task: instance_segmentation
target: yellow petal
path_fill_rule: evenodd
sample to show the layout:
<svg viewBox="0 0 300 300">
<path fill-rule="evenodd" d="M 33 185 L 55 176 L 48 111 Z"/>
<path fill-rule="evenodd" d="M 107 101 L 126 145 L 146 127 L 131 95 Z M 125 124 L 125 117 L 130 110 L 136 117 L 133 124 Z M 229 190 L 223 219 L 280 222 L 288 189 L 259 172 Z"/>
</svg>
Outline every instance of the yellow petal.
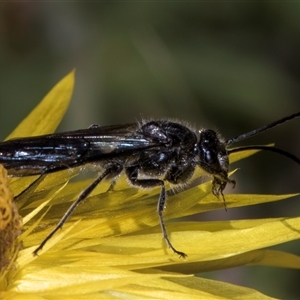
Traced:
<svg viewBox="0 0 300 300">
<path fill-rule="evenodd" d="M 66 109 L 67 109 L 73 92 L 75 75 L 75 71 L 72 71 L 53 87 L 52 89 L 27 117 L 23 120 L 7 138 L 8 139 L 31 136 L 35 136 L 45 134 L 53 133 L 56 129 L 65 113 Z"/>
</svg>

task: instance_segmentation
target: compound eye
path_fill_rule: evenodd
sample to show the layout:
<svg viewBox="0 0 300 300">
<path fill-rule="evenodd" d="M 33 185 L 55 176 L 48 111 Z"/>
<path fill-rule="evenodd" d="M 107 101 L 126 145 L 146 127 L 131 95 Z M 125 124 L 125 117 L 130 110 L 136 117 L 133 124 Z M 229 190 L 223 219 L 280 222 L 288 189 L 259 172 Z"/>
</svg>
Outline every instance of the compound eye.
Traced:
<svg viewBox="0 0 300 300">
<path fill-rule="evenodd" d="M 214 167 L 218 167 L 218 165 L 219 165 L 217 156 L 215 152 L 211 150 L 203 149 L 202 156 L 201 158 L 205 161 L 206 164 L 214 168 Z"/>
<path fill-rule="evenodd" d="M 211 155 L 214 154 L 210 151 L 206 151 L 204 155 L 205 157 L 205 159 L 208 163 L 214 161 L 215 155 Z"/>
<path fill-rule="evenodd" d="M 215 131 L 208 129 L 201 132 L 199 144 L 198 145 L 200 162 L 200 166 L 204 169 L 211 174 L 216 174 L 220 172 L 227 172 L 228 166 L 227 164 L 223 162 L 224 158 L 228 160 L 226 151 L 224 143 L 220 139 Z"/>
<path fill-rule="evenodd" d="M 203 147 L 209 149 L 207 148 L 211 148 L 214 147 L 215 143 L 215 140 L 214 139 L 210 139 L 213 137 L 209 137 L 204 139 L 201 141 L 202 148 Z"/>
</svg>

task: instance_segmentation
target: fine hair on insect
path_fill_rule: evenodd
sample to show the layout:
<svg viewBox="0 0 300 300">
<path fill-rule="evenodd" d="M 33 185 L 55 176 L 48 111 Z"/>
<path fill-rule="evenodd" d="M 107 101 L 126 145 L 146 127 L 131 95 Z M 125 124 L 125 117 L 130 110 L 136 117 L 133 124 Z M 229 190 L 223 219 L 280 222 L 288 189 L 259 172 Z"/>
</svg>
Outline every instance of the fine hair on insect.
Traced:
<svg viewBox="0 0 300 300">
<path fill-rule="evenodd" d="M 89 164 L 93 164 L 100 169 L 97 177 L 79 194 L 77 198 L 65 213 L 56 226 L 33 252 L 36 256 L 47 242 L 64 224 L 78 205 L 84 201 L 103 179 L 114 182 L 121 173 L 125 174 L 132 187 L 148 189 L 160 186 L 160 190 L 157 206 L 157 211 L 162 233 L 168 247 L 181 257 L 188 256 L 183 252 L 179 251 L 174 247 L 169 239 L 163 216 L 164 209 L 166 204 L 166 192 L 165 181 L 175 186 L 181 186 L 189 182 L 196 168 L 200 168 L 212 178 L 212 194 L 223 199 L 226 209 L 226 202 L 223 192 L 228 183 L 234 187 L 236 182 L 228 177 L 229 167 L 229 155 L 233 153 L 248 150 L 261 150 L 270 151 L 283 155 L 299 164 L 300 160 L 294 155 L 286 151 L 270 146 L 245 146 L 232 149 L 227 148 L 233 144 L 252 137 L 300 116 L 300 112 L 298 112 L 251 131 L 226 140 L 221 137 L 216 131 L 209 129 L 194 130 L 184 123 L 167 120 L 152 120 L 126 124 L 107 126 L 93 125 L 86 129 L 51 134 L 40 136 L 14 139 L 0 143 L 0 162 L 8 171 L 9 175 L 18 177 L 40 175 L 24 192 L 29 188 L 39 183 L 44 176 L 48 174 Z"/>
</svg>

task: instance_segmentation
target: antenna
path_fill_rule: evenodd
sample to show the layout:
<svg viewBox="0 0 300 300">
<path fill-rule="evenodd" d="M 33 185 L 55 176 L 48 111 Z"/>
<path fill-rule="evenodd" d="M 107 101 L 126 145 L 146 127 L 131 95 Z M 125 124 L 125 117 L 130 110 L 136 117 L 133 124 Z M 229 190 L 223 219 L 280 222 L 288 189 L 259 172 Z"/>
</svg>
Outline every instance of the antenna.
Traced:
<svg viewBox="0 0 300 300">
<path fill-rule="evenodd" d="M 273 122 L 260 128 L 256 129 L 244 134 L 242 134 L 233 138 L 227 140 L 225 143 L 227 146 L 232 144 L 233 143 L 239 142 L 259 134 L 272 128 L 278 125 L 293 119 L 298 117 L 300 116 L 300 112 L 299 112 L 283 118 L 279 120 Z"/>
<path fill-rule="evenodd" d="M 273 152 L 287 157 L 300 165 L 300 159 L 294 155 L 288 152 L 278 148 L 272 146 L 254 145 L 252 146 L 244 146 L 231 149 L 228 150 L 229 155 L 233 153 L 249 150 L 263 150 Z"/>
</svg>

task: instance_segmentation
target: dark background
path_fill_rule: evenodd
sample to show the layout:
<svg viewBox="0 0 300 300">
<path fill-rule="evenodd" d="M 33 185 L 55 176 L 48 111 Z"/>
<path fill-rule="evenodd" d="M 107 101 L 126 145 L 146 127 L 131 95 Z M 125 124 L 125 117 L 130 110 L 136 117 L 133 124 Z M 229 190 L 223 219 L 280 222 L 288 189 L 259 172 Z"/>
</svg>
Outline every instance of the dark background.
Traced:
<svg viewBox="0 0 300 300">
<path fill-rule="evenodd" d="M 95 122 L 104 125 L 132 122 L 141 118 L 176 118 L 188 121 L 197 128 L 206 127 L 217 129 L 227 138 L 243 133 L 298 111 L 300 107 L 300 4 L 293 2 L 124 2 L 87 3 L 73 2 L 38 3 L 30 2 L 0 4 L 0 138 L 4 139 L 58 81 L 76 67 L 76 85 L 72 103 L 59 130 L 70 130 L 87 127 Z M 299 193 L 299 166 L 284 157 L 268 153 L 261 154 L 233 166 L 241 169 L 233 176 L 238 182 L 234 192 L 245 193 Z M 299 271 L 260 267 L 248 267 L 201 275 L 255 288 L 272 296 L 290 298 L 299 296 Z M 201 219 L 255 218 L 299 215 L 300 207 L 298 198 L 281 202 L 230 210 L 202 216 Z M 277 146 L 299 156 L 299 120 L 295 120 L 243 143 L 254 144 L 275 142 Z M 293 242 L 277 248 L 286 250 L 300 255 L 300 242 Z"/>
</svg>

